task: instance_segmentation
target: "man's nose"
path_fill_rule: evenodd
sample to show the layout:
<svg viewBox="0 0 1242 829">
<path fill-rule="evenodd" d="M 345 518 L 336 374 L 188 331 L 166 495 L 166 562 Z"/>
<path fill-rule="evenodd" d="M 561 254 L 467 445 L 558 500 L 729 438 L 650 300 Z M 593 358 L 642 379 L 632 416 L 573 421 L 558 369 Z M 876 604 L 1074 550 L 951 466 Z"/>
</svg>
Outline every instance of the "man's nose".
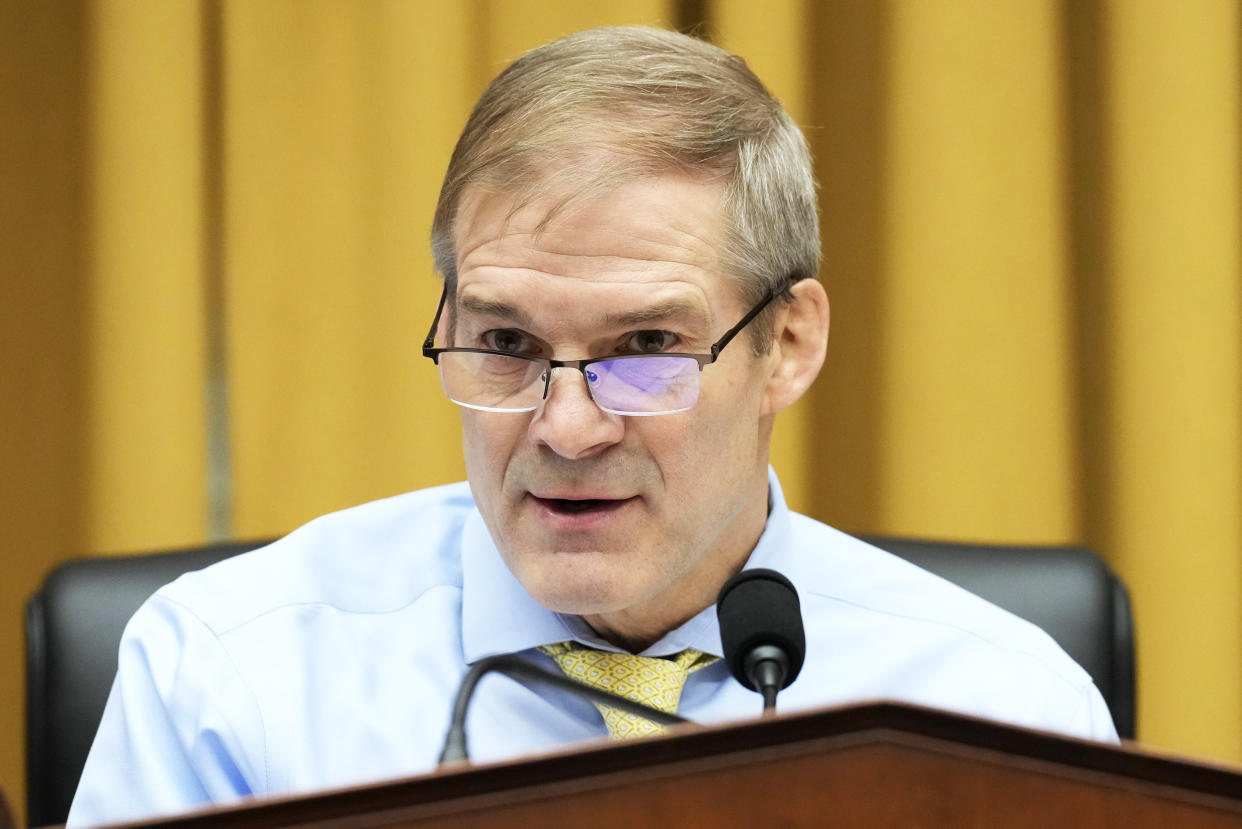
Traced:
<svg viewBox="0 0 1242 829">
<path fill-rule="evenodd" d="M 571 368 L 559 367 L 553 369 L 547 396 L 536 410 L 530 426 L 532 438 L 563 457 L 574 459 L 592 456 L 621 441 L 625 426 L 622 416 L 603 411 L 591 398 L 582 372 Z"/>
</svg>

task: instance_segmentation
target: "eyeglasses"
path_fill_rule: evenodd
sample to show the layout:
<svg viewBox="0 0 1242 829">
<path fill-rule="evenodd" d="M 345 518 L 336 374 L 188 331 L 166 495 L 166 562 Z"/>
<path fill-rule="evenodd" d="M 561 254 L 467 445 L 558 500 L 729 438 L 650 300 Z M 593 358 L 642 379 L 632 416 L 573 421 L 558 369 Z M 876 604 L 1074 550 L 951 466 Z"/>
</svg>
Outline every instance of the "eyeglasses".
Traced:
<svg viewBox="0 0 1242 829">
<path fill-rule="evenodd" d="M 444 289 L 422 353 L 438 365 L 444 390 L 451 401 L 465 407 L 490 412 L 526 412 L 534 410 L 548 395 L 553 368 L 571 368 L 583 373 L 591 399 L 606 413 L 631 416 L 648 416 L 684 412 L 697 404 L 702 368 L 715 362 L 721 352 L 783 289 L 771 290 L 742 319 L 710 347 L 710 354 L 652 353 L 615 355 L 579 360 L 558 360 L 487 349 L 463 348 L 434 348 L 434 338 L 448 294 Z"/>
</svg>

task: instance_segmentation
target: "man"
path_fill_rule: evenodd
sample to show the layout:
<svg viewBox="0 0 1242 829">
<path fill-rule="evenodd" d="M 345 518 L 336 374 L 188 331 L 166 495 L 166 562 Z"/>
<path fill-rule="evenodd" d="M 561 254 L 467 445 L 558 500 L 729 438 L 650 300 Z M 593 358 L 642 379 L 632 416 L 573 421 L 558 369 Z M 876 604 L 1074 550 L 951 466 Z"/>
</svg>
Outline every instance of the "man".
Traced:
<svg viewBox="0 0 1242 829">
<path fill-rule="evenodd" d="M 483 94 L 450 161 L 433 229 L 433 248 L 445 291 L 425 348 L 462 413 L 469 483 L 412 493 L 321 518 L 263 550 L 222 563 L 163 588 L 134 616 L 122 644 L 118 676 L 70 816 L 73 825 L 168 813 L 255 794 L 310 791 L 432 770 L 447 726 L 451 698 L 467 666 L 490 654 L 516 653 L 553 670 L 629 652 L 676 665 L 680 714 L 707 724 L 754 716 L 762 701 L 728 676 L 712 603 L 725 580 L 744 567 L 770 567 L 785 574 L 799 590 L 808 634 L 806 666 L 780 699 L 784 711 L 879 698 L 894 698 L 1088 737 L 1116 739 L 1108 712 L 1089 678 L 1037 629 L 897 559 L 787 509 L 767 457 L 774 416 L 802 396 L 822 366 L 828 331 L 828 301 L 817 275 L 818 227 L 809 156 L 798 128 L 740 60 L 691 37 L 627 27 L 583 32 L 528 53 L 503 72 Z M 497 678 L 481 683 L 468 722 L 472 757 L 486 762 L 607 735 L 604 713 L 587 701 Z"/>
</svg>

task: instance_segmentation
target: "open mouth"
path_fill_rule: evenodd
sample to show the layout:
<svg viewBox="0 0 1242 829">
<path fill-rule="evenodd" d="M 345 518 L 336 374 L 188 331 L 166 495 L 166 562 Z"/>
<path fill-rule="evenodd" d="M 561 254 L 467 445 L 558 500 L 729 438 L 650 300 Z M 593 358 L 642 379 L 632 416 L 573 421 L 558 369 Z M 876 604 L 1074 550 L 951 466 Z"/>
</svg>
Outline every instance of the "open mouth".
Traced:
<svg viewBox="0 0 1242 829">
<path fill-rule="evenodd" d="M 566 515 L 580 515 L 592 513 L 601 513 L 616 509 L 626 503 L 630 499 L 581 499 L 537 498 L 536 500 L 547 509 L 555 513 Z"/>
<path fill-rule="evenodd" d="M 618 505 L 620 501 L 593 499 L 572 500 L 566 499 L 549 499 L 544 502 L 552 509 L 563 513 L 576 514 L 607 508 Z"/>
</svg>

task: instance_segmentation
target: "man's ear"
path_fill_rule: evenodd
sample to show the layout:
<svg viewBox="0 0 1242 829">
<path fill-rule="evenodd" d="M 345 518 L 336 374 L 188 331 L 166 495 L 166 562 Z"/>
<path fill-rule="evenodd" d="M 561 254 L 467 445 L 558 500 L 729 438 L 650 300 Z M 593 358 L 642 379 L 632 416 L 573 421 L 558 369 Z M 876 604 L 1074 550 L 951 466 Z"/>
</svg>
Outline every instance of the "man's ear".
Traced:
<svg viewBox="0 0 1242 829">
<path fill-rule="evenodd" d="M 775 362 L 765 390 L 763 414 L 774 414 L 790 406 L 802 396 L 817 376 L 824 362 L 829 331 L 830 314 L 828 297 L 821 283 L 815 279 L 804 279 L 792 286 L 793 301 L 785 304 L 777 315 L 771 357 Z"/>
</svg>

